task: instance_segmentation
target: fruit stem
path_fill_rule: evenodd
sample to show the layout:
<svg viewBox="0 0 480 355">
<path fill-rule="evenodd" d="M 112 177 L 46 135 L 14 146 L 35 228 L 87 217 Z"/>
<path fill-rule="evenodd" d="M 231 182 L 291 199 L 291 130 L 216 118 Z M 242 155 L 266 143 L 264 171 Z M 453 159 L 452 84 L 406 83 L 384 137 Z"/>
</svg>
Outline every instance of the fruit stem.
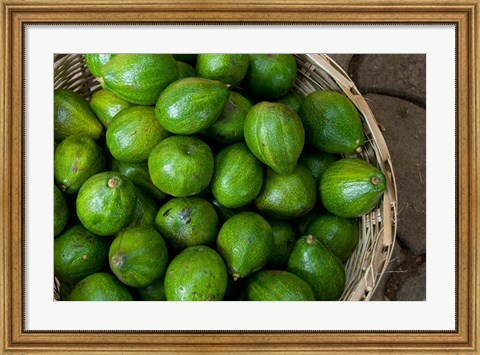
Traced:
<svg viewBox="0 0 480 355">
<path fill-rule="evenodd" d="M 112 178 L 110 179 L 109 179 L 107 183 L 108 187 L 112 188 L 116 188 L 118 186 L 119 182 L 117 178 Z"/>
<path fill-rule="evenodd" d="M 240 274 L 238 273 L 233 273 L 232 276 L 233 276 L 233 280 L 236 281 L 240 278 Z"/>
<path fill-rule="evenodd" d="M 375 177 L 372 177 L 371 181 L 374 185 L 378 185 L 380 183 L 380 179 L 378 177 L 374 176 Z"/>
<path fill-rule="evenodd" d="M 313 235 L 309 234 L 306 238 L 307 245 L 308 244 L 312 244 L 314 242 L 314 238 Z"/>
<path fill-rule="evenodd" d="M 360 153 L 364 150 L 363 149 L 360 145 L 359 147 L 357 147 L 355 151 L 358 153 Z"/>
</svg>

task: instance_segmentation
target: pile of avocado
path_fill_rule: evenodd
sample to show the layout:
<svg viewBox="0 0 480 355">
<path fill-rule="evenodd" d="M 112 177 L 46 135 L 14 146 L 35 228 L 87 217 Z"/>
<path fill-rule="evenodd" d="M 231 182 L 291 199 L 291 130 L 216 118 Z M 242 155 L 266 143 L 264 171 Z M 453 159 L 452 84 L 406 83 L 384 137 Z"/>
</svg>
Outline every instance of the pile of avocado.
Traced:
<svg viewBox="0 0 480 355">
<path fill-rule="evenodd" d="M 88 100 L 72 90 L 56 89 L 54 93 L 54 272 L 60 283 L 61 300 L 124 300 L 211 301 L 230 300 L 267 301 L 338 300 L 346 287 L 345 263 L 359 243 L 359 217 L 371 211 L 378 203 L 385 189 L 385 178 L 382 172 L 358 155 L 365 147 L 365 135 L 359 112 L 347 97 L 337 92 L 315 91 L 305 97 L 294 91 L 297 74 L 297 62 L 293 54 L 84 54 L 85 64 L 101 86 Z"/>
</svg>

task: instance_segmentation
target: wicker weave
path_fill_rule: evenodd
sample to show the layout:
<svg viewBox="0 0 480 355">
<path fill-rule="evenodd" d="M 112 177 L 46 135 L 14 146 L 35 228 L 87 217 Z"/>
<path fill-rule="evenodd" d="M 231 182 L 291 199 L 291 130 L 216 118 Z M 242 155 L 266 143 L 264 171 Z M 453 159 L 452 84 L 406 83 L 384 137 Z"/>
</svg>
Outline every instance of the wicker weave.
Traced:
<svg viewBox="0 0 480 355">
<path fill-rule="evenodd" d="M 374 165 L 384 173 L 387 183 L 383 197 L 374 210 L 358 219 L 360 231 L 360 237 L 358 246 L 353 254 L 346 263 L 346 288 L 340 299 L 344 301 L 369 300 L 384 273 L 392 254 L 396 235 L 397 195 L 391 159 L 385 141 L 373 114 L 365 100 L 347 74 L 330 58 L 326 55 L 318 54 L 298 54 L 296 58 L 298 66 L 298 74 L 294 89 L 301 94 L 306 95 L 317 90 L 333 90 L 344 94 L 354 103 L 361 115 L 367 140 L 364 151 L 358 156 Z M 90 73 L 81 54 L 59 54 L 54 56 L 54 84 L 55 88 L 71 89 L 79 93 L 88 100 L 94 92 L 101 88 L 99 84 Z M 59 299 L 59 281 L 55 280 L 54 291 L 55 299 Z"/>
</svg>

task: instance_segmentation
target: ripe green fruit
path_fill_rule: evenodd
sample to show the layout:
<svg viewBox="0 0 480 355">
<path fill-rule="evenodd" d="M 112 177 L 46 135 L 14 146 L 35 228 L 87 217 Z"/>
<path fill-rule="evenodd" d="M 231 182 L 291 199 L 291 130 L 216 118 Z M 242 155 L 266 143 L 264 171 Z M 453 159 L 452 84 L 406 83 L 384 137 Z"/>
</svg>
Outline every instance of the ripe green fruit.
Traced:
<svg viewBox="0 0 480 355">
<path fill-rule="evenodd" d="M 356 108 L 348 98 L 336 92 L 326 91 L 315 91 L 308 95 L 304 100 L 299 112 L 300 116 L 305 127 L 307 141 L 315 147 L 324 152 L 331 153 L 354 154 L 361 151 L 365 141 L 362 122 L 359 114 Z"/>
<path fill-rule="evenodd" d="M 105 89 L 101 89 L 93 94 L 89 104 L 92 110 L 106 129 L 113 120 L 117 114 L 123 110 L 132 106 L 131 104 L 117 96 L 117 95 L 110 91 Z"/>
<path fill-rule="evenodd" d="M 151 152 L 148 159 L 148 167 L 150 176 L 153 183 L 157 188 L 166 193 L 176 197 L 184 197 L 197 194 L 208 186 L 211 180 L 214 169 L 214 159 L 213 154 L 209 146 L 198 138 L 187 136 L 172 136 L 161 141 Z"/>
<path fill-rule="evenodd" d="M 113 235 L 119 232 L 131 223 L 135 209 L 136 199 L 135 188 L 131 182 L 115 172 L 102 172 L 91 177 L 83 184 L 78 194 L 76 202 L 77 215 L 84 227 L 93 233 L 106 236 Z"/>
<path fill-rule="evenodd" d="M 274 172 L 270 169 L 266 169 L 266 174 L 262 188 L 259 195 L 255 200 L 255 204 L 261 213 L 269 217 L 282 220 L 296 218 L 306 214 L 313 209 L 317 200 L 317 186 L 315 181 L 309 170 L 298 164 L 293 173 L 281 175 Z"/>
<path fill-rule="evenodd" d="M 70 294 L 69 301 L 133 301 L 133 297 L 127 287 L 120 282 L 114 275 L 103 272 L 99 272 L 90 275 L 80 281 L 73 289 Z"/>
<path fill-rule="evenodd" d="M 95 53 L 93 54 L 86 54 L 84 55 L 86 64 L 90 71 L 94 77 L 100 77 L 101 75 L 101 67 L 110 61 L 115 55 L 116 54 L 99 54 Z"/>
<path fill-rule="evenodd" d="M 307 282 L 312 288 L 314 292 L 316 300 L 323 301 L 329 301 L 338 300 L 341 296 L 344 290 L 346 277 L 345 270 L 341 261 L 328 250 L 321 242 L 311 235 L 300 237 L 295 245 L 288 262 L 288 271 L 296 275 Z"/>
<path fill-rule="evenodd" d="M 222 82 L 201 78 L 191 77 L 178 80 L 168 86 L 162 93 L 158 99 L 155 109 L 156 116 L 159 122 L 166 130 L 175 134 L 187 135 L 199 132 L 206 128 L 215 122 L 222 112 L 229 95 L 227 87 Z"/>
<path fill-rule="evenodd" d="M 136 288 L 132 290 L 137 300 L 144 301 L 166 301 L 166 297 L 164 287 L 164 276 L 154 281 L 148 285 L 140 288 Z"/>
<path fill-rule="evenodd" d="M 241 82 L 247 72 L 249 61 L 249 56 L 246 54 L 199 54 L 197 57 L 196 67 L 197 75 L 200 77 L 213 80 L 217 80 L 229 85 L 236 86 Z"/>
<path fill-rule="evenodd" d="M 129 163 L 140 163 L 146 161 L 151 151 L 159 142 L 168 137 L 171 134 L 161 126 L 156 119 L 153 107 L 145 106 L 135 106 L 123 110 L 116 116 L 114 121 L 109 126 L 106 133 L 106 143 L 112 156 L 118 160 Z"/>
<path fill-rule="evenodd" d="M 330 164 L 340 159 L 340 157 L 334 154 L 322 152 L 315 149 L 310 149 L 308 150 L 304 150 L 299 158 L 298 163 L 308 168 L 311 172 L 315 180 L 315 181 L 319 182 L 320 177 Z"/>
<path fill-rule="evenodd" d="M 206 246 L 199 245 L 189 247 L 184 250 L 171 261 L 166 272 L 164 284 L 166 297 L 167 301 L 218 301 L 223 300 L 226 291 L 228 275 L 224 262 L 218 253 L 214 250 Z"/>
<path fill-rule="evenodd" d="M 178 78 L 177 80 L 189 77 L 195 77 L 195 69 L 189 64 L 183 61 L 176 60 L 178 72 Z"/>
<path fill-rule="evenodd" d="M 129 226 L 137 226 L 154 227 L 155 222 L 155 218 L 158 211 L 158 207 L 156 201 L 149 195 L 138 188 L 135 187 L 136 196 L 137 196 L 135 208 L 133 216 L 132 221 Z"/>
<path fill-rule="evenodd" d="M 252 212 L 242 212 L 231 217 L 222 225 L 217 238 L 217 249 L 225 261 L 229 272 L 233 276 L 234 280 L 245 277 L 252 273 L 261 269 L 267 264 L 270 258 L 274 244 L 273 239 L 273 233 L 271 228 L 267 221 L 260 215 Z"/>
<path fill-rule="evenodd" d="M 64 229 L 68 221 L 69 211 L 67 203 L 65 198 L 63 194 L 58 187 L 54 184 L 54 237 L 58 236 Z"/>
<path fill-rule="evenodd" d="M 286 105 L 280 103 L 260 102 L 252 107 L 249 111 L 245 120 L 244 133 L 245 140 L 249 148 L 258 159 L 279 174 L 288 174 L 293 172 L 304 146 L 305 138 L 305 133 L 303 125 L 298 115 Z"/>
<path fill-rule="evenodd" d="M 110 247 L 108 257 L 111 270 L 121 282 L 128 286 L 135 287 L 142 287 L 146 286 L 164 275 L 168 264 L 168 251 L 163 237 L 153 228 L 141 226 L 136 226 L 128 228 L 117 235 Z"/>
<path fill-rule="evenodd" d="M 210 244 L 214 242 L 218 233 L 219 225 L 218 215 L 211 203 L 200 197 L 191 197 L 173 198 L 163 205 L 158 212 L 155 219 L 155 228 L 163 235 L 167 242 L 174 250 L 179 251 L 193 245 Z"/>
<path fill-rule="evenodd" d="M 291 223 L 284 221 L 275 220 L 269 219 L 268 222 L 272 229 L 273 234 L 274 246 L 270 259 L 268 263 L 268 267 L 274 269 L 282 269 L 286 267 L 290 254 L 293 248 L 297 238 L 296 232 Z"/>
<path fill-rule="evenodd" d="M 384 192 L 386 183 L 385 177 L 382 172 L 366 161 L 360 159 L 344 158 L 330 165 L 321 177 L 319 186 L 320 198 L 323 205 L 328 211 L 338 216 L 346 218 L 352 218 L 361 216 L 371 211 L 379 201 Z"/>
<path fill-rule="evenodd" d="M 171 83 L 177 79 L 178 73 L 176 61 L 172 55 L 168 54 L 117 54 L 107 63 L 101 69 L 101 75 L 99 80 L 102 87 L 112 91 L 118 96 L 130 103 L 140 105 L 151 105 L 155 104 L 162 91 Z"/>
</svg>

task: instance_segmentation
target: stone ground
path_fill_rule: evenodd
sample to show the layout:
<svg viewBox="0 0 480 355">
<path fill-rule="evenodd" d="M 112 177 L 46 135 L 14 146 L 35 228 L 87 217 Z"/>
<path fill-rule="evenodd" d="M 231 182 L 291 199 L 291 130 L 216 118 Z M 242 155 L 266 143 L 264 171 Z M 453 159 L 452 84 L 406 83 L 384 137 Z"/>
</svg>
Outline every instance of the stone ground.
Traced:
<svg viewBox="0 0 480 355">
<path fill-rule="evenodd" d="M 398 195 L 397 237 L 392 257 L 385 273 L 371 299 L 377 301 L 386 300 L 395 301 L 426 300 L 426 153 L 426 56 L 415 54 L 383 54 L 379 55 L 369 54 L 356 55 L 338 54 L 331 54 L 330 57 L 337 62 L 352 79 L 369 104 L 379 125 L 382 129 L 392 160 Z"/>
</svg>

